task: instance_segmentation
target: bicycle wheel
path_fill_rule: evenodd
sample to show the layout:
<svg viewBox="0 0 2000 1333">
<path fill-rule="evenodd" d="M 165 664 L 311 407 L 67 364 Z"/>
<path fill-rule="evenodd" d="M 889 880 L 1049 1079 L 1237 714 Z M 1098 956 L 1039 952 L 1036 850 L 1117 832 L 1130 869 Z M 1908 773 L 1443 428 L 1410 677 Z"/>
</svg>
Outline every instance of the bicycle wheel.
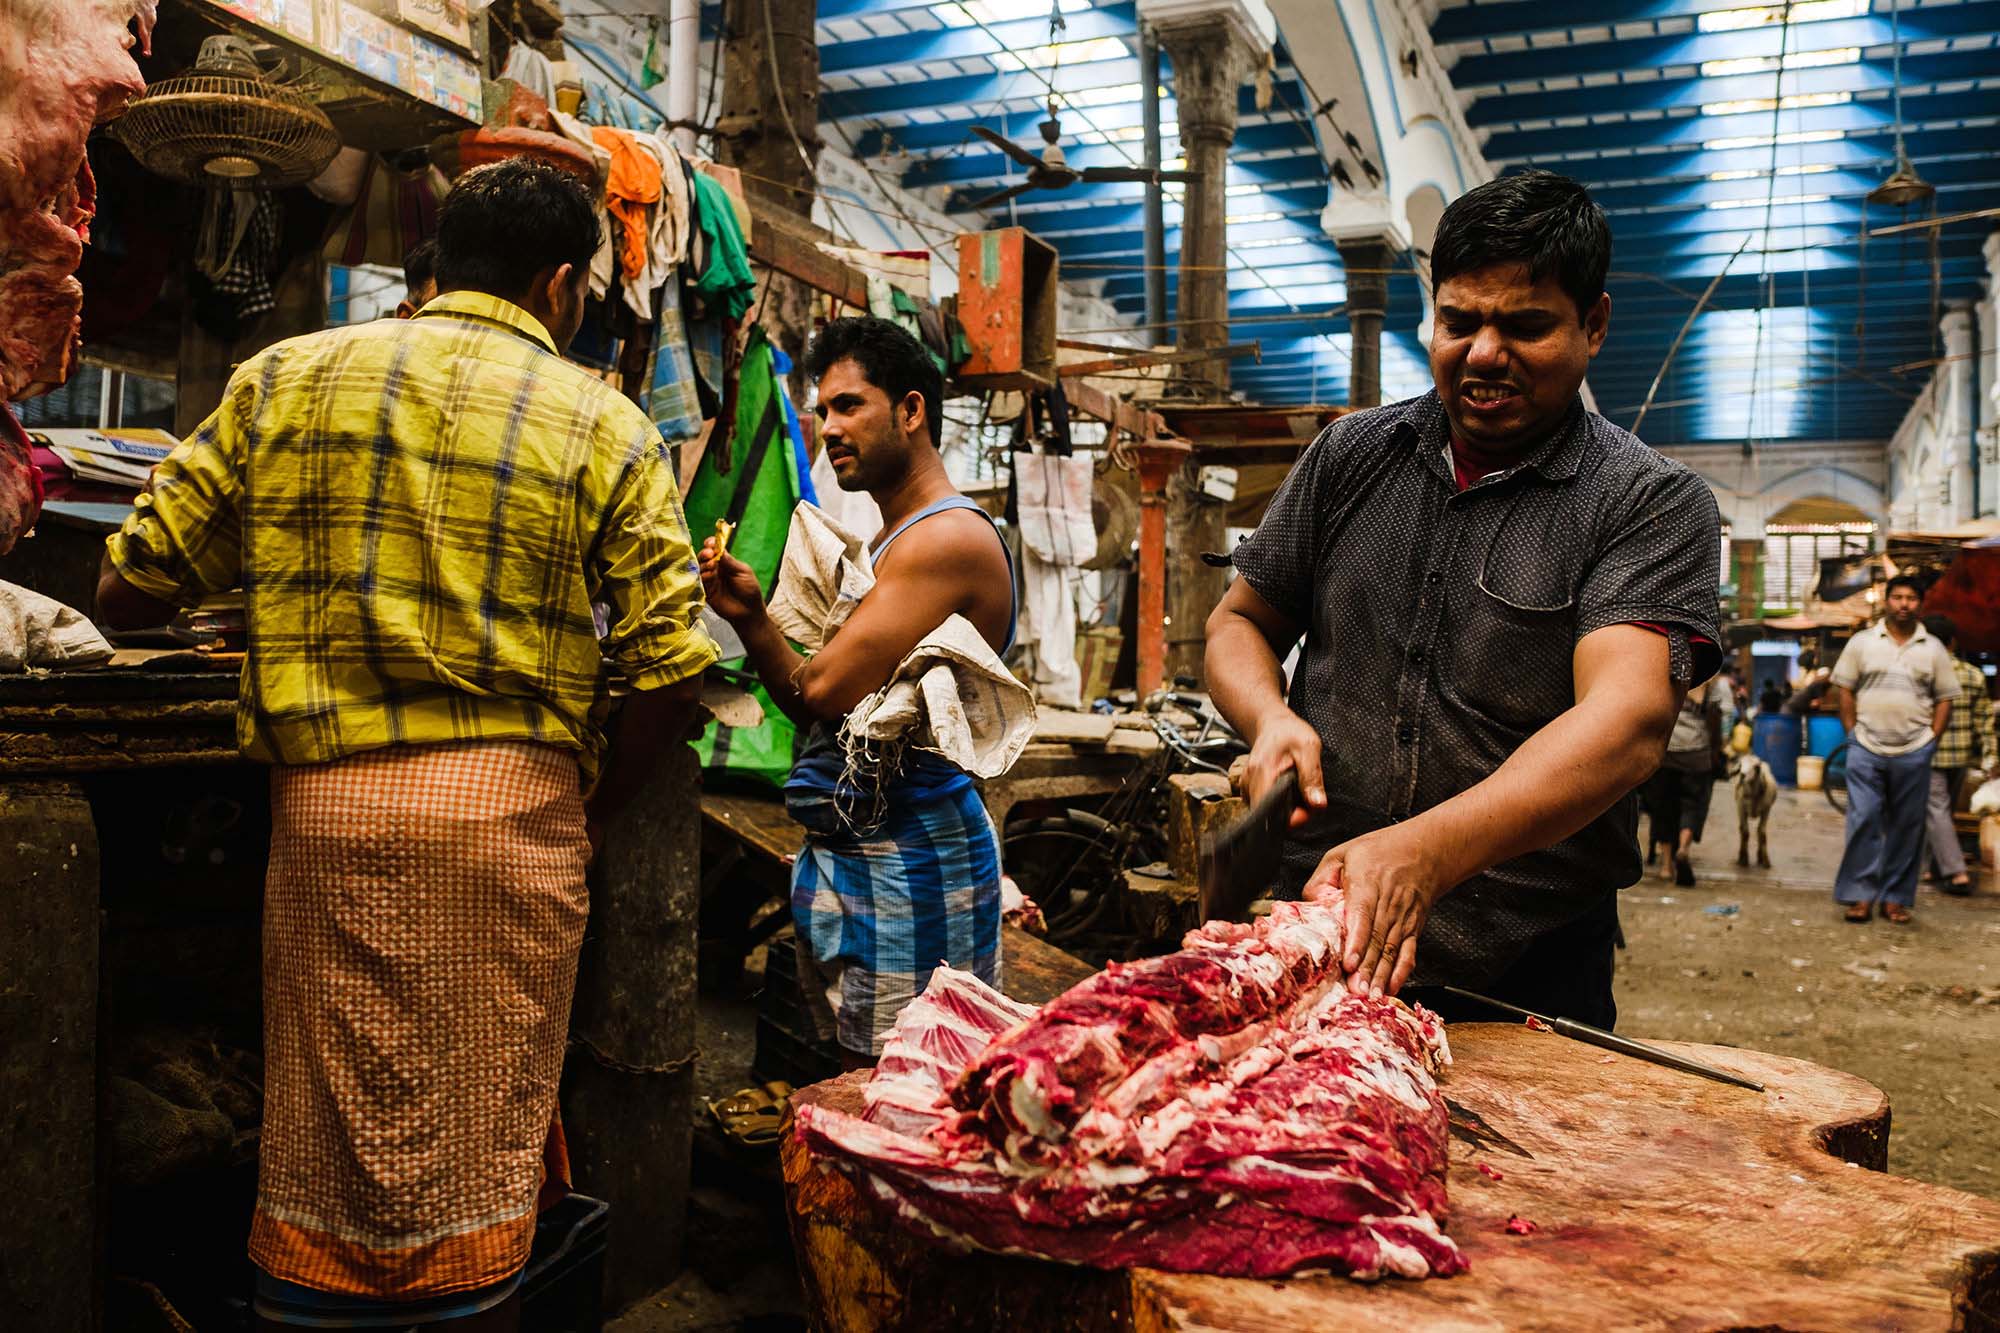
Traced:
<svg viewBox="0 0 2000 1333">
<path fill-rule="evenodd" d="M 1089 826 L 1059 816 L 1035 820 L 1010 830 L 1002 842 L 1002 867 L 1028 897 L 1041 907 L 1049 926 L 1049 939 L 1059 941 L 1096 922 L 1110 900 L 1110 889 L 1118 870 L 1116 845 Z"/>
<path fill-rule="evenodd" d="M 1830 804 L 1844 815 L 1848 807 L 1848 794 L 1846 778 L 1846 763 L 1848 743 L 1843 741 L 1827 756 L 1822 783 L 1822 788 Z"/>
</svg>

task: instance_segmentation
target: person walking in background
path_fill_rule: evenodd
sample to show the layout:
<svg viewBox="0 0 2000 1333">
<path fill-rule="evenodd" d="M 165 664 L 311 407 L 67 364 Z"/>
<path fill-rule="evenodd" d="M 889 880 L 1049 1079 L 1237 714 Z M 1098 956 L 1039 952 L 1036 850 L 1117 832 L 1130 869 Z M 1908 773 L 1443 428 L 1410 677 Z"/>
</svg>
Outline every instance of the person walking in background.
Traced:
<svg viewBox="0 0 2000 1333">
<path fill-rule="evenodd" d="M 1924 627 L 1951 655 L 1951 663 L 1962 692 L 1937 743 L 1931 771 L 1926 818 L 1930 859 L 1944 892 L 1966 896 L 1973 891 L 1965 859 L 1953 822 L 1956 797 L 1969 770 L 1976 768 L 1990 774 L 2000 767 L 1992 706 L 1982 671 L 1956 654 L 1957 626 L 1948 616 L 1935 615 L 1924 618 Z"/>
<path fill-rule="evenodd" d="M 1691 844 L 1700 841 L 1716 778 L 1727 766 L 1725 717 L 1733 701 L 1728 681 L 1719 675 L 1684 693 L 1663 764 L 1642 789 L 1642 802 L 1647 810 L 1662 879 L 1670 877 L 1680 886 L 1689 887 L 1696 883 L 1691 861 Z"/>
<path fill-rule="evenodd" d="M 1836 879 L 1835 900 L 1847 905 L 1846 921 L 1867 923 L 1877 902 L 1885 918 L 1896 924 L 1910 923 L 1923 845 L 1923 832 L 1934 752 L 1962 690 L 1950 652 L 1921 624 L 1922 588 L 1912 576 L 1900 575 L 1888 581 L 1883 620 L 1851 638 L 1833 672 L 1842 720 L 1852 738 L 1847 764 L 1846 845 Z"/>
</svg>

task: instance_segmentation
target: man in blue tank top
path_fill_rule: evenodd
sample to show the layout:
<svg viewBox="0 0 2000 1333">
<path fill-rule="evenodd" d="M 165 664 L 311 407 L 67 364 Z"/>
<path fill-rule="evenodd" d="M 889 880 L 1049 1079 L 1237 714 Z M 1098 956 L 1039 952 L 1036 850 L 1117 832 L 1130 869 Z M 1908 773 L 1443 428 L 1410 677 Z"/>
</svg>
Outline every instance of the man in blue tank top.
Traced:
<svg viewBox="0 0 2000 1333">
<path fill-rule="evenodd" d="M 953 615 L 964 616 L 999 654 L 1013 643 L 1016 607 L 1010 558 L 990 518 L 954 488 L 940 457 L 942 374 L 921 343 L 893 322 L 864 316 L 830 322 L 808 348 L 804 367 L 817 382 L 821 444 L 843 490 L 868 492 L 882 512 L 883 528 L 870 541 L 876 582 L 835 636 L 810 658 L 793 648 L 769 617 L 753 570 L 707 541 L 699 558 L 708 603 L 734 627 L 771 698 L 807 735 L 787 786 L 787 807 L 808 833 L 795 866 L 791 898 L 803 985 L 821 1020 L 821 1036 L 835 1039 L 851 1066 L 873 1062 L 902 1007 L 923 990 L 936 966 L 949 964 L 999 984 L 999 842 L 968 774 L 938 755 L 912 750 L 878 790 L 857 790 L 836 739 L 840 723 L 855 706 L 884 686 L 919 642 Z"/>
</svg>

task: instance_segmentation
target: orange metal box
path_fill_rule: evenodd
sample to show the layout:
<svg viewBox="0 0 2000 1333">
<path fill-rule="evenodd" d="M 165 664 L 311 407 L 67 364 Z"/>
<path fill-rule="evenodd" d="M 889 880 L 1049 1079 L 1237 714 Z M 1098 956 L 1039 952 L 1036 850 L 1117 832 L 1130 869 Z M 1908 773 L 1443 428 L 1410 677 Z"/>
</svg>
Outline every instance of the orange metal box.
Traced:
<svg viewBox="0 0 2000 1333">
<path fill-rule="evenodd" d="M 958 313 L 972 351 L 956 378 L 975 388 L 1047 387 L 1056 378 L 1056 331 L 1058 311 L 1058 252 L 1020 227 L 960 235 Z"/>
</svg>

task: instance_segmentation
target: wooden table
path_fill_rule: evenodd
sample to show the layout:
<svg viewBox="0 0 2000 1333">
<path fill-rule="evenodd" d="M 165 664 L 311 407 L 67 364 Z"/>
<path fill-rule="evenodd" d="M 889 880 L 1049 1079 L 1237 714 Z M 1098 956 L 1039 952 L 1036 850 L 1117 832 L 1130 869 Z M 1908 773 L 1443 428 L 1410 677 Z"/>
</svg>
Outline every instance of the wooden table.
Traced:
<svg viewBox="0 0 2000 1333">
<path fill-rule="evenodd" d="M 1365 1284 L 1329 1277 L 1264 1282 L 1138 1270 L 1105 1272 L 982 1254 L 963 1257 L 894 1229 L 864 1205 L 844 1176 L 818 1167 L 788 1135 L 783 1154 L 791 1226 L 815 1326 L 847 1333 L 892 1329 L 1116 1329 L 1303 1333 L 1307 1330 L 1755 1329 L 2000 1329 L 2000 1203 L 1883 1174 L 1890 1118 L 1885 1095 L 1862 1080 L 1800 1060 L 1727 1048 L 1670 1043 L 1671 1047 L 1767 1083 L 1762 1095 L 1651 1066 L 1514 1025 L 1474 1024 L 1449 1029 L 1456 1062 L 1442 1086 L 1453 1107 L 1450 1231 L 1472 1263 L 1459 1278 Z M 797 1100 L 859 1111 L 859 1073 L 801 1091 Z M 1516 1237 L 1503 1230 L 1512 1215 L 1535 1222 L 1534 1234 Z"/>
</svg>

